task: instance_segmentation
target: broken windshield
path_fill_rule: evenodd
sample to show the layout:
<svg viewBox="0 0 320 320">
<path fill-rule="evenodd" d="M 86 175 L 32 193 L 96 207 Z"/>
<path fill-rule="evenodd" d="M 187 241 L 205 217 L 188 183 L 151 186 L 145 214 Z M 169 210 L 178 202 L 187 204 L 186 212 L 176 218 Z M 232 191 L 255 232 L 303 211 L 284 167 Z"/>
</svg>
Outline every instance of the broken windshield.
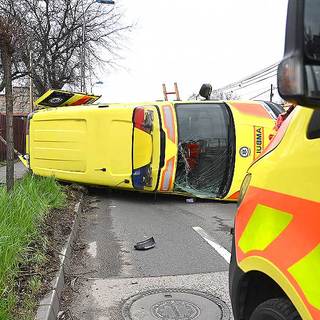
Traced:
<svg viewBox="0 0 320 320">
<path fill-rule="evenodd" d="M 232 119 L 227 105 L 223 103 L 192 103 L 188 104 L 176 104 L 176 111 L 178 126 L 178 159 L 175 183 L 175 191 L 186 192 L 198 197 L 219 198 L 225 196 L 229 189 L 231 182 L 233 173 L 234 145 L 234 128 L 232 124 Z"/>
</svg>

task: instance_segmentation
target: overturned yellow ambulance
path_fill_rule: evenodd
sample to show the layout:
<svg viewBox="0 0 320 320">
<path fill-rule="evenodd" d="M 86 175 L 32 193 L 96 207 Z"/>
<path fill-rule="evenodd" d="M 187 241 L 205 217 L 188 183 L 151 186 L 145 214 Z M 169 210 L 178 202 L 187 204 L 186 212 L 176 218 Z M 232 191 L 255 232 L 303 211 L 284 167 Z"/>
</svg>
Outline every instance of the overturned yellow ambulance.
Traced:
<svg viewBox="0 0 320 320">
<path fill-rule="evenodd" d="M 276 117 L 284 110 L 276 104 L 266 102 L 240 101 L 163 101 L 140 103 L 125 103 L 93 104 L 100 97 L 84 95 L 58 90 L 51 90 L 35 102 L 39 110 L 29 115 L 27 151 L 28 166 L 35 174 L 45 176 L 54 176 L 59 180 L 149 192 L 172 193 L 214 199 L 236 200 L 241 182 L 249 165 L 256 159 L 268 143 Z"/>
</svg>

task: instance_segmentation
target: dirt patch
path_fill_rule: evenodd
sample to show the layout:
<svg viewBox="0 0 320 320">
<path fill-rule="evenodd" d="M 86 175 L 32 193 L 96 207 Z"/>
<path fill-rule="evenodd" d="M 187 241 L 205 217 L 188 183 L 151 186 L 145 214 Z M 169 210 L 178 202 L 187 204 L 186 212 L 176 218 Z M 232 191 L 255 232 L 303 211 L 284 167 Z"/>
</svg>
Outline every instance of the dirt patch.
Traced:
<svg viewBox="0 0 320 320">
<path fill-rule="evenodd" d="M 65 273 L 65 286 L 62 293 L 60 301 L 60 311 L 58 314 L 58 320 L 80 320 L 76 316 L 72 314 L 70 310 L 70 306 L 73 300 L 75 295 L 79 294 L 83 281 L 88 281 L 88 280 L 96 270 L 88 269 L 84 262 L 85 261 L 84 256 L 86 255 L 87 245 L 80 236 L 83 225 L 85 223 L 87 215 L 91 214 L 92 210 L 95 206 L 95 202 L 89 196 L 85 196 L 83 201 L 82 210 L 81 222 L 79 226 L 79 230 L 77 238 L 72 247 L 72 251 L 70 264 L 72 271 L 68 269 Z"/>
<path fill-rule="evenodd" d="M 54 209 L 49 212 L 39 227 L 41 231 L 40 237 L 29 245 L 29 249 L 23 257 L 19 267 L 20 271 L 16 281 L 16 292 L 18 292 L 18 299 L 15 312 L 15 318 L 20 319 L 31 319 L 30 315 L 30 311 L 35 313 L 38 305 L 42 297 L 46 295 L 52 288 L 52 282 L 56 273 L 59 269 L 60 265 L 60 253 L 70 234 L 75 216 L 75 206 L 80 200 L 83 193 L 83 190 L 77 186 L 72 185 L 65 187 L 67 199 L 67 205 L 62 209 Z"/>
</svg>

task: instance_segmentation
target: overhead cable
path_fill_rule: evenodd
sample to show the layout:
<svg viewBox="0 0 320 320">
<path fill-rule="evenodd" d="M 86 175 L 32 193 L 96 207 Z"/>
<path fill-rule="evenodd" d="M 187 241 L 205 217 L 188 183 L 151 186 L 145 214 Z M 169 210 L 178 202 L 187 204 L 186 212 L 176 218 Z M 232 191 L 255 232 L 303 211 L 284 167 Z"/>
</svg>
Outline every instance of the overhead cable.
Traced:
<svg viewBox="0 0 320 320">
<path fill-rule="evenodd" d="M 264 94 L 269 92 L 271 89 L 269 89 L 265 91 L 249 99 L 250 100 L 252 100 Z M 273 90 L 277 89 L 277 87 L 274 87 Z"/>
<path fill-rule="evenodd" d="M 232 83 L 220 88 L 215 90 L 216 91 L 223 91 L 231 89 L 237 87 L 242 86 L 240 85 L 245 84 L 248 82 L 256 80 L 256 78 L 259 78 L 268 74 L 269 74 L 277 69 L 278 65 L 278 62 L 275 63 L 246 77 L 238 81 Z"/>
<path fill-rule="evenodd" d="M 233 89 L 233 91 L 235 91 L 243 89 L 253 85 L 259 83 L 268 79 L 276 76 L 278 74 L 276 73 L 275 73 L 271 75 L 263 78 L 262 79 L 258 79 L 257 81 L 250 83 L 244 86 L 242 86 L 238 88 Z"/>
</svg>

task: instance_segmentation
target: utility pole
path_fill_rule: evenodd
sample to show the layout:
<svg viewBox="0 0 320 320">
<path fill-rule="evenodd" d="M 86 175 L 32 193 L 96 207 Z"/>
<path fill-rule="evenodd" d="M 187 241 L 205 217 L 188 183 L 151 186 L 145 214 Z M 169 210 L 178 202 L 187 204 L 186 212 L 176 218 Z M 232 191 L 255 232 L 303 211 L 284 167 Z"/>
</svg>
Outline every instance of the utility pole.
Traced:
<svg viewBox="0 0 320 320">
<path fill-rule="evenodd" d="M 4 71 L 5 86 L 6 114 L 6 139 L 7 143 L 6 154 L 6 181 L 7 191 L 9 192 L 13 189 L 14 183 L 14 151 L 13 128 L 13 103 L 12 80 L 12 49 L 10 41 L 11 39 L 9 34 L 7 37 L 1 41 L 1 53 L 2 63 Z"/>
<path fill-rule="evenodd" d="M 81 92 L 85 92 L 86 90 L 86 82 L 85 78 L 86 74 L 85 69 L 85 55 L 86 53 L 85 46 L 86 34 L 85 36 L 86 28 L 86 22 L 84 6 L 83 0 L 82 1 L 81 3 L 82 7 L 82 16 L 83 14 L 82 20 L 83 18 L 82 25 L 82 36 L 81 55 L 81 77 L 80 90 Z"/>
<path fill-rule="evenodd" d="M 271 84 L 270 93 L 270 102 L 272 102 L 274 94 L 273 91 L 273 84 Z"/>
<path fill-rule="evenodd" d="M 29 94 L 30 112 L 34 111 L 33 110 L 33 79 L 32 81 L 33 75 L 33 60 L 32 62 L 33 51 L 31 49 L 31 45 L 30 47 L 29 64 L 29 69 L 30 67 L 29 74 Z"/>
</svg>

